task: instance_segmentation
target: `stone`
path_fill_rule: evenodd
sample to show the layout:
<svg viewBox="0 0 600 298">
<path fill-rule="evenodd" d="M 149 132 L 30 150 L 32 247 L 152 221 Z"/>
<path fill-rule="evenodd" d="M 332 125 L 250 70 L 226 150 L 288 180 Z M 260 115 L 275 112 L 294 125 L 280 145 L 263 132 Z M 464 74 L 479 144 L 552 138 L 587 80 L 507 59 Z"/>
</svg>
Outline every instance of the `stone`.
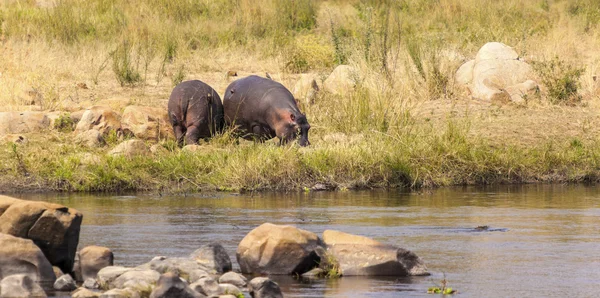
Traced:
<svg viewBox="0 0 600 298">
<path fill-rule="evenodd" d="M 222 293 L 226 295 L 232 295 L 237 296 L 244 293 L 236 286 L 231 284 L 225 283 L 222 284 L 219 284 L 219 286 L 221 290 Z"/>
<path fill-rule="evenodd" d="M 300 78 L 299 78 L 294 87 L 292 92 L 297 101 L 301 102 L 307 105 L 313 104 L 316 97 L 321 88 L 318 82 L 319 80 L 318 75 L 314 74 L 301 74 Z"/>
<path fill-rule="evenodd" d="M 312 269 L 319 263 L 320 259 L 315 250 L 323 245 L 316 234 L 287 225 L 276 225 L 269 223 L 265 223 L 251 231 L 244 237 L 238 246 L 236 256 L 242 273 L 253 274 L 301 274 Z"/>
<path fill-rule="evenodd" d="M 353 276 L 357 275 L 370 276 L 408 276 L 429 275 L 427 268 L 421 259 L 414 253 L 405 249 L 396 247 L 391 245 L 387 245 L 366 237 L 349 234 L 337 231 L 326 230 L 323 234 L 323 241 L 327 246 L 327 253 L 336 261 L 340 275 Z"/>
<path fill-rule="evenodd" d="M 116 288 L 123 289 L 128 287 L 131 288 L 143 288 L 147 287 L 156 283 L 160 277 L 160 273 L 156 271 L 152 270 L 133 269 L 123 273 L 119 276 L 110 284 L 110 288 Z"/>
<path fill-rule="evenodd" d="M 146 155 L 149 153 L 148 149 L 144 141 L 136 139 L 128 140 L 121 143 L 114 148 L 109 152 L 110 155 L 119 156 L 123 156 L 131 158 L 135 156 Z"/>
<path fill-rule="evenodd" d="M 80 133 L 75 136 L 75 142 L 90 148 L 98 148 L 104 146 L 106 143 L 102 134 L 97 130 L 92 129 Z"/>
<path fill-rule="evenodd" d="M 56 280 L 53 286 L 54 289 L 60 291 L 71 291 L 76 289 L 77 288 L 75 280 L 68 274 L 64 274 Z"/>
<path fill-rule="evenodd" d="M 283 295 L 279 286 L 277 283 L 265 277 L 256 277 L 250 281 L 248 286 L 250 295 L 254 298 L 283 298 Z"/>
<path fill-rule="evenodd" d="M 455 81 L 458 86 L 463 86 L 473 98 L 492 102 L 496 103 L 523 102 L 529 97 L 533 96 L 538 88 L 537 83 L 532 80 L 533 74 L 531 66 L 525 62 L 519 59 L 518 55 L 512 48 L 500 43 L 492 42 L 484 45 L 479 51 L 475 59 L 465 63 L 459 68 L 455 74 Z"/>
<path fill-rule="evenodd" d="M 344 95 L 353 90 L 360 79 L 357 70 L 353 67 L 346 65 L 338 65 L 334 70 L 323 83 L 323 89 L 333 94 Z"/>
<path fill-rule="evenodd" d="M 100 286 L 96 279 L 92 278 L 88 278 L 83 282 L 82 287 L 87 288 L 85 289 L 90 289 L 94 290 L 96 289 L 100 289 Z"/>
<path fill-rule="evenodd" d="M 109 131 L 114 131 L 118 132 L 122 130 L 121 127 L 120 116 L 110 108 L 106 106 L 93 106 L 86 110 L 83 114 L 81 118 L 78 122 L 75 129 L 74 134 L 77 135 L 89 130 L 95 130 L 99 131 L 102 135 L 106 135 Z"/>
<path fill-rule="evenodd" d="M 193 290 L 175 274 L 171 272 L 169 272 L 160 276 L 156 286 L 150 294 L 150 298 L 171 298 L 175 297 L 182 298 L 195 298 L 206 297 Z"/>
<path fill-rule="evenodd" d="M 111 283 L 117 278 L 121 275 L 128 271 L 133 270 L 133 268 L 128 268 L 120 266 L 109 266 L 100 270 L 97 275 L 97 280 L 101 287 L 104 288 L 108 288 Z"/>
<path fill-rule="evenodd" d="M 82 249 L 79 253 L 79 263 L 82 280 L 92 279 L 96 278 L 99 271 L 104 268 L 109 266 L 113 266 L 114 258 L 113 252 L 109 248 L 98 246 L 87 246 Z"/>
<path fill-rule="evenodd" d="M 188 278 L 187 280 L 190 284 L 195 282 L 199 280 L 200 278 L 210 276 L 206 271 L 199 269 L 195 269 L 188 273 Z"/>
<path fill-rule="evenodd" d="M 311 270 L 303 274 L 302 273 L 302 277 L 307 278 L 319 278 L 323 277 L 327 274 L 324 269 L 319 268 L 315 268 Z"/>
<path fill-rule="evenodd" d="M 217 243 L 213 243 L 211 244 L 205 245 L 193 252 L 190 256 L 194 260 L 205 267 L 209 273 L 222 273 L 227 272 L 232 270 L 232 265 L 231 260 L 229 256 L 225 250 L 223 246 Z"/>
<path fill-rule="evenodd" d="M 185 145 L 182 149 L 182 151 L 193 152 L 194 152 L 198 151 L 202 149 L 202 146 L 194 144 L 188 144 L 190 145 Z"/>
<path fill-rule="evenodd" d="M 39 132 L 48 129 L 50 126 L 50 121 L 44 112 L 0 112 L 0 135 L 9 134 L 19 134 L 35 132 Z"/>
<path fill-rule="evenodd" d="M 139 292 L 135 290 L 128 288 L 124 288 L 126 289 L 112 289 L 103 293 L 98 297 L 102 298 L 141 298 L 141 296 Z"/>
<path fill-rule="evenodd" d="M 160 141 L 158 140 L 169 138 L 174 139 L 172 127 L 169 121 L 167 110 L 162 108 L 142 106 L 127 106 L 123 113 L 121 121 L 123 129 L 131 131 L 135 136 L 137 138 L 145 140 Z"/>
<path fill-rule="evenodd" d="M 230 271 L 226 273 L 219 277 L 218 281 L 222 284 L 231 284 L 236 286 L 237 287 L 242 288 L 246 286 L 247 284 L 247 278 L 244 276 L 238 273 Z"/>
<path fill-rule="evenodd" d="M 86 288 L 80 287 L 71 293 L 71 297 L 74 298 L 95 298 L 100 296 L 101 294 L 102 293 L 92 291 Z"/>
<path fill-rule="evenodd" d="M 150 146 L 150 152 L 155 155 L 167 154 L 170 151 L 163 146 L 164 145 L 158 144 L 152 144 L 154 145 Z"/>
<path fill-rule="evenodd" d="M 58 278 L 62 276 L 63 274 L 64 276 L 64 274 L 60 268 L 56 266 L 52 266 L 53 270 L 54 273 L 56 278 Z"/>
<path fill-rule="evenodd" d="M 80 228 L 82 216 L 77 210 L 60 205 L 44 202 L 20 200 L 5 196 L 0 195 L 0 208 L 4 209 L 0 216 L 0 233 L 4 233 L 23 238 L 31 239 L 42 251 L 50 263 L 58 267 L 64 272 L 72 272 L 76 250 L 78 244 Z"/>
<path fill-rule="evenodd" d="M 201 294 L 211 297 L 214 296 L 218 296 L 222 294 L 223 294 L 222 289 L 217 282 L 213 278 L 209 277 L 203 277 L 194 283 L 190 285 L 190 288 Z"/>
<path fill-rule="evenodd" d="M 9 297 L 13 298 L 17 298 L 24 297 L 22 298 L 35 297 L 48 297 L 44 291 L 41 286 L 36 283 L 29 275 L 25 274 L 16 274 L 4 277 L 0 282 L 0 297 L 2 298 Z"/>
<path fill-rule="evenodd" d="M 139 266 L 135 269 L 146 270 L 154 270 L 160 273 L 173 272 L 178 272 L 182 276 L 190 278 L 194 274 L 198 276 L 207 275 L 206 268 L 201 264 L 192 259 L 186 258 L 175 258 L 159 257 L 155 257 L 149 262 Z M 196 280 L 200 278 L 197 276 Z"/>
</svg>

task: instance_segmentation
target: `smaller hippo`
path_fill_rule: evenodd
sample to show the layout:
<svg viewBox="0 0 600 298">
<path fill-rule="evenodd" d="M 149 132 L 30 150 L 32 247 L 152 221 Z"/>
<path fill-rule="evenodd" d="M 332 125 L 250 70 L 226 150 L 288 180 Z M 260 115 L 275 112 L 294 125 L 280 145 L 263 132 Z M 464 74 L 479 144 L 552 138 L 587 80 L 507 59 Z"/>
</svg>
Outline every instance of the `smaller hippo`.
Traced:
<svg viewBox="0 0 600 298">
<path fill-rule="evenodd" d="M 168 114 L 179 146 L 183 146 L 184 140 L 186 144 L 196 144 L 200 138 L 209 138 L 222 131 L 224 124 L 223 107 L 221 99 L 215 90 L 204 82 L 197 80 L 192 80 L 179 83 L 173 90 L 169 99 L 168 106 Z"/>
<path fill-rule="evenodd" d="M 304 146 L 309 145 L 308 134 L 310 127 L 305 115 L 301 113 L 291 92 L 281 84 L 275 81 L 253 75 L 248 77 L 234 81 L 227 87 L 223 100 L 225 119 L 226 125 L 237 127 L 243 138 L 263 141 L 276 137 L 280 139 L 280 144 L 284 144 L 293 140 L 300 134 L 299 145 Z"/>
</svg>

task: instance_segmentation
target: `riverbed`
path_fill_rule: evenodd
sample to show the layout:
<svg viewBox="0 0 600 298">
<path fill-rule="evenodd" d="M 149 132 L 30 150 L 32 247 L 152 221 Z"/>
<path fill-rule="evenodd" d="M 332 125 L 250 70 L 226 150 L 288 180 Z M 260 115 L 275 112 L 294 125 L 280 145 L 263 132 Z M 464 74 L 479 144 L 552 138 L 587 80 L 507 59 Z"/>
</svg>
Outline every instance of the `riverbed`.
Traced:
<svg viewBox="0 0 600 298">
<path fill-rule="evenodd" d="M 155 194 L 116 195 L 63 194 L 25 194 L 16 196 L 25 199 L 51 201 L 75 208 L 84 214 L 79 248 L 89 245 L 107 246 L 114 251 L 116 265 L 137 266 L 157 256 L 184 257 L 202 245 L 212 242 L 221 243 L 229 253 L 236 269 L 235 254 L 237 245 L 250 230 L 263 223 L 288 224 L 320 234 L 327 228 L 365 236 L 414 251 L 424 260 L 432 275 L 425 277 L 399 278 L 371 278 L 345 277 L 329 280 L 301 280 L 291 277 L 273 277 L 280 285 L 285 297 L 386 297 L 411 296 L 434 297 L 426 292 L 430 286 L 439 285 L 442 278 L 463 297 L 592 297 L 597 292 L 600 279 L 600 187 L 579 185 L 521 185 L 493 187 L 453 187 L 419 192 L 373 191 L 316 192 L 302 193 L 260 193 L 248 194 L 215 193 L 168 196 Z"/>
</svg>

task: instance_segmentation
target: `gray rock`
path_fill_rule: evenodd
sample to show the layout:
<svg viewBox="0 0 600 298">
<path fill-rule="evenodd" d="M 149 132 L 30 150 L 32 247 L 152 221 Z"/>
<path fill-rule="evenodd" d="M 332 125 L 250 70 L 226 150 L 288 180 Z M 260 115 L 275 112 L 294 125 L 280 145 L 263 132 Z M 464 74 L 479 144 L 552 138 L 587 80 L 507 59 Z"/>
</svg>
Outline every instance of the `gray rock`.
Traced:
<svg viewBox="0 0 600 298">
<path fill-rule="evenodd" d="M 120 266 L 109 266 L 100 270 L 97 275 L 97 280 L 101 287 L 107 289 L 112 282 L 121 275 L 129 271 L 134 269 L 132 268 L 128 268 Z"/>
<path fill-rule="evenodd" d="M 302 273 L 302 277 L 309 278 L 319 278 L 324 277 L 326 273 L 323 269 L 319 268 L 315 268 L 311 270 L 303 274 Z"/>
<path fill-rule="evenodd" d="M 105 145 L 105 141 L 103 135 L 98 130 L 90 129 L 91 130 L 87 130 L 80 133 L 75 136 L 75 142 L 81 145 L 88 146 L 86 147 L 92 148 L 96 148 L 101 147 Z"/>
<path fill-rule="evenodd" d="M 24 274 L 14 274 L 16 275 L 11 275 L 4 278 L 0 281 L 0 297 L 4 298 L 12 297 L 10 298 L 29 297 L 47 297 L 47 296 L 43 289 L 32 279 L 28 275 Z"/>
<path fill-rule="evenodd" d="M 244 276 L 238 273 L 230 271 L 226 273 L 219 277 L 219 283 L 224 284 L 231 284 L 241 288 L 245 287 L 247 284 L 247 278 Z"/>
<path fill-rule="evenodd" d="M 189 272 L 187 281 L 191 284 L 197 281 L 201 278 L 204 277 L 208 277 L 210 276 L 208 272 L 205 271 L 200 269 L 196 269 Z"/>
<path fill-rule="evenodd" d="M 150 295 L 150 298 L 175 298 L 173 297 L 182 298 L 200 298 L 205 296 L 195 291 L 179 278 L 179 276 L 171 272 L 169 272 L 160 276 L 156 286 Z"/>
<path fill-rule="evenodd" d="M 429 275 L 427 268 L 423 262 L 417 255 L 410 251 L 390 245 L 387 245 L 366 237 L 330 230 L 326 230 L 323 234 L 323 240 L 327 247 L 327 252 L 336 261 L 341 275 L 348 276 L 360 275 L 367 276 L 404 276 Z"/>
<path fill-rule="evenodd" d="M 141 298 L 140 292 L 127 288 L 123 289 L 113 289 L 106 292 L 105 292 L 98 297 L 102 298 Z"/>
<path fill-rule="evenodd" d="M 249 291 L 251 296 L 255 298 L 284 298 L 280 288 L 278 284 L 268 278 L 264 277 L 258 277 L 251 280 L 249 284 Z"/>
<path fill-rule="evenodd" d="M 50 120 L 44 112 L 0 112 L 0 135 L 9 134 L 19 134 L 33 132 L 39 132 L 49 128 L 50 124 Z"/>
<path fill-rule="evenodd" d="M 135 268 L 140 269 L 148 270 L 146 269 L 154 270 L 162 274 L 168 272 L 178 272 L 178 275 L 182 276 L 188 280 L 191 281 L 190 277 L 194 271 L 200 274 L 205 273 L 208 269 L 194 260 L 187 258 L 176 258 L 158 257 L 154 257 L 151 261 Z"/>
<path fill-rule="evenodd" d="M 223 247 L 223 246 L 217 243 L 213 243 L 211 244 L 202 246 L 191 254 L 190 257 L 202 265 L 209 270 L 209 273 L 222 273 L 227 272 L 232 270 L 232 265 L 231 260 L 229 256 Z"/>
<path fill-rule="evenodd" d="M 114 148 L 109 152 L 109 155 L 132 157 L 136 156 L 149 154 L 149 150 L 143 140 L 133 139 L 132 140 L 128 140 L 121 143 Z"/>
<path fill-rule="evenodd" d="M 25 274 L 35 281 L 53 283 L 56 278 L 55 274 L 51 265 L 42 252 L 31 240 L 0 233 L 0 280 L 14 274 Z M 1 221 L 2 216 L 0 216 Z"/>
<path fill-rule="evenodd" d="M 226 295 L 230 294 L 236 296 L 240 294 L 242 294 L 242 292 L 239 288 L 234 285 L 226 283 L 222 284 L 219 284 L 220 289 L 221 287 L 221 292 Z"/>
<path fill-rule="evenodd" d="M 89 289 L 95 290 L 96 289 L 100 289 L 100 285 L 99 284 L 96 280 L 97 279 L 89 278 L 83 282 L 82 287 Z"/>
<path fill-rule="evenodd" d="M 75 298 L 96 298 L 100 296 L 102 294 L 99 292 L 95 292 L 85 288 L 81 287 L 71 293 L 72 296 L 70 297 Z"/>
<path fill-rule="evenodd" d="M 71 291 L 76 289 L 77 288 L 75 280 L 68 274 L 64 274 L 56 280 L 53 286 L 54 289 L 60 291 Z"/>
<path fill-rule="evenodd" d="M 213 278 L 209 277 L 203 277 L 196 282 L 190 285 L 191 288 L 197 292 L 210 297 L 214 296 L 218 296 L 222 294 L 223 294 L 222 289 L 217 282 Z"/>
<path fill-rule="evenodd" d="M 116 288 L 123 289 L 128 287 L 135 289 L 146 288 L 156 283 L 160 277 L 160 273 L 154 270 L 150 270 L 132 269 L 122 274 L 118 277 L 110 284 L 110 288 Z"/>
<path fill-rule="evenodd" d="M 360 79 L 358 72 L 355 68 L 347 65 L 338 65 L 334 70 L 323 83 L 324 89 L 333 94 L 337 94 L 344 95 L 348 93 L 354 89 L 357 83 Z"/>
</svg>

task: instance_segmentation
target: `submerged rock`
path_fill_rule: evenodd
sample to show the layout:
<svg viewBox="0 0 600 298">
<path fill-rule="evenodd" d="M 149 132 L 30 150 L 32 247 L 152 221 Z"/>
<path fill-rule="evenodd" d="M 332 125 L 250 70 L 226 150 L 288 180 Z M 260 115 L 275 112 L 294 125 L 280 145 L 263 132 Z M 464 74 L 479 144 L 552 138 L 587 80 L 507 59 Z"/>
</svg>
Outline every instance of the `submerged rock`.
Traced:
<svg viewBox="0 0 600 298">
<path fill-rule="evenodd" d="M 231 284 L 241 288 L 246 286 L 247 284 L 247 278 L 240 274 L 232 271 L 226 273 L 219 277 L 219 283 L 224 284 Z"/>
<path fill-rule="evenodd" d="M 213 243 L 211 244 L 202 246 L 191 254 L 190 257 L 207 269 L 211 273 L 222 273 L 227 272 L 232 270 L 232 265 L 231 260 L 229 256 L 223 247 L 223 246 L 217 243 Z"/>
<path fill-rule="evenodd" d="M 156 286 L 150 295 L 150 298 L 175 298 L 173 297 L 182 298 L 200 298 L 205 296 L 195 291 L 182 281 L 179 276 L 171 272 L 169 272 L 160 276 Z"/>
<path fill-rule="evenodd" d="M 77 288 L 75 280 L 68 274 L 64 274 L 56 280 L 53 286 L 54 289 L 60 291 L 71 291 L 76 289 Z"/>
<path fill-rule="evenodd" d="M 396 247 L 391 245 L 387 245 L 366 237 L 349 234 L 337 231 L 327 230 L 323 234 L 323 240 L 327 247 L 327 254 L 333 257 L 333 260 L 336 264 L 340 274 L 346 276 L 358 275 L 375 276 L 402 276 L 429 275 L 426 267 L 422 260 L 414 253 L 405 249 Z"/>
<path fill-rule="evenodd" d="M 283 298 L 283 295 L 279 286 L 277 283 L 265 277 L 258 277 L 251 280 L 248 286 L 250 295 L 254 298 Z"/>
</svg>

